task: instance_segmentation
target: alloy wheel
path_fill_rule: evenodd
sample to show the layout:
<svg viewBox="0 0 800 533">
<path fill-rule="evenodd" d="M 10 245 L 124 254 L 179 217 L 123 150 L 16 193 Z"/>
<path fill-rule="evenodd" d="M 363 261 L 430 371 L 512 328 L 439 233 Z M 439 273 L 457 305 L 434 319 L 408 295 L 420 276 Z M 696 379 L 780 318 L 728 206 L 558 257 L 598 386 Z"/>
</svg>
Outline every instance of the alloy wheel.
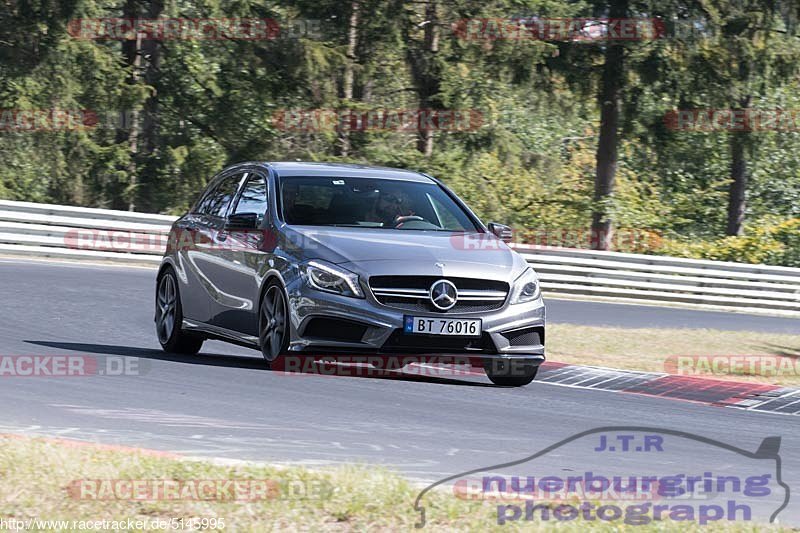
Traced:
<svg viewBox="0 0 800 533">
<path fill-rule="evenodd" d="M 263 354 L 268 361 L 273 361 L 281 355 L 285 339 L 286 331 L 286 313 L 285 298 L 281 289 L 277 286 L 271 286 L 267 291 L 262 302 L 261 308 L 260 327 L 260 337 Z"/>
<path fill-rule="evenodd" d="M 157 314 L 156 323 L 159 340 L 162 344 L 166 344 L 172 336 L 175 326 L 176 305 L 177 295 L 174 278 L 170 275 L 164 275 L 160 281 L 157 297 Z"/>
</svg>

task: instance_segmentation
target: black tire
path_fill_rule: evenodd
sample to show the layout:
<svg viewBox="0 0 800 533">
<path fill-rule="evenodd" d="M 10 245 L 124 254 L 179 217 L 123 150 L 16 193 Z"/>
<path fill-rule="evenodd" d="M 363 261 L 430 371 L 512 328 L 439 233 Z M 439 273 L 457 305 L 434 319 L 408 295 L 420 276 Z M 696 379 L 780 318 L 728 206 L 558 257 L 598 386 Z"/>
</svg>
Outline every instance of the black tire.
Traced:
<svg viewBox="0 0 800 533">
<path fill-rule="evenodd" d="M 538 372 L 539 365 L 521 362 L 517 360 L 489 359 L 484 359 L 484 367 L 487 377 L 496 385 L 502 386 L 517 387 L 528 385 L 534 380 Z"/>
<path fill-rule="evenodd" d="M 260 305 L 258 326 L 260 349 L 268 367 L 279 366 L 279 359 L 287 352 L 289 341 L 289 333 L 290 329 L 289 322 L 288 303 L 286 293 L 278 281 L 274 280 L 269 282 L 266 288 Z"/>
<path fill-rule="evenodd" d="M 180 328 L 183 320 L 182 308 L 177 279 L 172 269 L 168 269 L 158 278 L 156 294 L 156 333 L 163 350 L 170 353 L 194 355 L 199 352 L 205 339 Z"/>
</svg>

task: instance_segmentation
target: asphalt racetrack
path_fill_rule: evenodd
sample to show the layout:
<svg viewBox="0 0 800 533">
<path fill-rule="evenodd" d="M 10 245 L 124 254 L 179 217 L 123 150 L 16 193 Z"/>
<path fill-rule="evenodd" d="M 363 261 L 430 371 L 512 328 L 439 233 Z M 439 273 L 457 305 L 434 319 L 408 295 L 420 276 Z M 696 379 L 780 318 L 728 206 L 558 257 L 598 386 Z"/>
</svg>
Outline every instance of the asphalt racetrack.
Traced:
<svg viewBox="0 0 800 533">
<path fill-rule="evenodd" d="M 165 355 L 158 346 L 152 320 L 155 270 L 2 260 L 0 264 L 0 297 L 4 305 L 0 325 L 0 355 L 83 355 L 136 361 L 137 375 L 73 377 L 0 377 L 0 432 L 48 435 L 172 451 L 187 455 L 298 464 L 310 466 L 349 463 L 379 464 L 425 483 L 475 468 L 517 460 L 576 433 L 604 426 L 651 426 L 688 432 L 755 451 L 765 437 L 780 436 L 783 480 L 797 493 L 800 489 L 800 420 L 794 417 L 707 406 L 640 395 L 578 389 L 538 383 L 519 389 L 495 387 L 483 376 L 417 379 L 286 374 L 265 370 L 258 352 L 218 342 L 207 342 L 198 357 Z M 548 303 L 548 321 L 628 327 L 695 327 L 782 332 L 800 332 L 797 320 L 638 306 L 554 300 Z M 681 469 L 703 471 L 710 458 L 683 442 Z M 789 505 L 781 514 L 782 523 L 800 523 L 800 505 Z M 565 466 L 582 459 L 565 454 L 557 460 Z"/>
</svg>

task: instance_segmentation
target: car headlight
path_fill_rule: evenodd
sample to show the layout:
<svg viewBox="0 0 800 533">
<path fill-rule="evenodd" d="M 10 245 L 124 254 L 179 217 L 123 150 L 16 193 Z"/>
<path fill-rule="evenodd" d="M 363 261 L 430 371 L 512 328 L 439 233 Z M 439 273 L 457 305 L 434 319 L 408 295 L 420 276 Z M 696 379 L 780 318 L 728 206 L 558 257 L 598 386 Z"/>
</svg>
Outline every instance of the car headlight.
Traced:
<svg viewBox="0 0 800 533">
<path fill-rule="evenodd" d="M 527 268 L 517 279 L 513 285 L 510 303 L 515 304 L 530 302 L 539 298 L 541 293 L 539 284 L 539 280 L 535 272 L 532 268 Z"/>
<path fill-rule="evenodd" d="M 313 288 L 321 291 L 333 293 L 351 297 L 364 298 L 364 294 L 360 286 L 358 275 L 342 268 L 321 261 L 313 260 L 303 265 L 303 276 L 307 284 Z"/>
</svg>

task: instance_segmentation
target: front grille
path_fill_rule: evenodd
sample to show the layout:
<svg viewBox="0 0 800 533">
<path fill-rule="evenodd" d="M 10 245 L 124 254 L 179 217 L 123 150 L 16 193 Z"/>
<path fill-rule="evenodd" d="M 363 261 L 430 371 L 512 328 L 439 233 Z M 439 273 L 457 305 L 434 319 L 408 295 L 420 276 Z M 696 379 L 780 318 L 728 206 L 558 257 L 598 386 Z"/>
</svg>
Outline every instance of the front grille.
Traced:
<svg viewBox="0 0 800 533">
<path fill-rule="evenodd" d="M 422 313 L 432 312 L 443 313 L 443 311 L 437 309 L 432 306 L 426 295 L 425 300 L 411 300 L 407 299 L 386 297 L 382 298 L 376 296 L 379 302 L 385 305 L 393 308 L 411 312 L 424 312 Z M 476 304 L 472 302 L 458 302 L 455 306 L 446 312 L 461 313 L 475 313 L 491 311 L 495 310 L 502 306 L 502 302 L 498 303 L 494 302 L 483 304 Z"/>
<path fill-rule="evenodd" d="M 433 312 L 472 313 L 492 311 L 501 308 L 506 299 L 509 288 L 507 283 L 498 281 L 467 278 L 427 276 L 374 276 L 369 279 L 370 286 L 375 297 L 379 303 L 390 307 L 413 312 Z M 431 286 L 437 281 L 443 279 L 448 280 L 456 286 L 458 293 L 457 304 L 447 311 L 442 311 L 436 308 L 430 301 L 429 292 Z"/>
<path fill-rule="evenodd" d="M 474 353 L 496 353 L 496 348 L 489 335 L 485 333 L 479 338 L 467 339 L 460 337 L 417 335 L 405 334 L 401 328 L 393 332 L 381 348 L 381 352 L 387 353 L 400 352 L 415 354 L 428 354 L 451 353 L 455 354 Z"/>
</svg>

